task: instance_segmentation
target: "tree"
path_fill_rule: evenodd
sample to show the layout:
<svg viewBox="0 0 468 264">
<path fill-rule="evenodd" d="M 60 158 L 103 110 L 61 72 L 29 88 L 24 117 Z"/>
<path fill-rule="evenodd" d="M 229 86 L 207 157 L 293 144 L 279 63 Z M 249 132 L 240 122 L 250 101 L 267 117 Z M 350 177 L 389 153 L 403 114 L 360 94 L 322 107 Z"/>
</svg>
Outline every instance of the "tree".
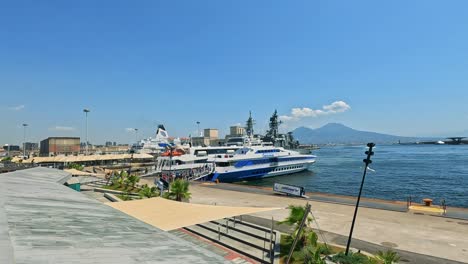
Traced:
<svg viewBox="0 0 468 264">
<path fill-rule="evenodd" d="M 291 226 L 295 225 L 295 229 L 292 236 L 294 238 L 296 237 L 299 230 L 298 230 L 303 218 L 306 211 L 306 208 L 302 206 L 289 205 L 288 208 L 290 211 L 289 216 L 284 220 L 278 223 L 282 224 L 286 224 Z M 308 239 L 313 239 L 308 242 L 311 242 L 315 246 L 317 242 L 317 237 L 315 233 L 311 229 L 312 233 L 305 231 L 309 229 L 310 228 L 308 228 L 312 220 L 312 218 L 308 216 L 305 224 L 304 229 L 301 235 L 300 241 L 304 243 Z"/>
<path fill-rule="evenodd" d="M 158 189 L 155 187 L 149 187 L 147 184 L 143 185 L 143 186 L 139 192 L 140 197 L 143 198 L 148 198 L 157 197 L 159 194 Z"/>
<path fill-rule="evenodd" d="M 322 252 L 328 253 L 330 251 L 326 245 L 318 245 L 318 237 L 317 235 L 310 226 L 312 219 L 310 216 L 307 216 L 305 225 L 300 235 L 296 248 L 299 248 L 299 250 L 295 251 L 292 256 L 292 260 L 302 260 L 308 264 L 323 264 L 327 263 L 322 259 Z M 299 227 L 306 212 L 306 208 L 302 206 L 297 206 L 291 205 L 288 207 L 290 211 L 289 216 L 285 220 L 280 222 L 281 224 L 294 225 L 295 229 L 291 237 L 291 241 L 298 235 Z"/>
<path fill-rule="evenodd" d="M 129 177 L 128 175 L 124 181 L 126 188 L 126 189 L 130 186 L 132 190 L 139 181 L 141 179 L 138 176 L 134 175 L 129 175 Z"/>
<path fill-rule="evenodd" d="M 121 177 L 118 178 L 118 182 L 119 186 L 122 186 L 123 185 L 126 178 L 127 178 L 128 174 L 126 171 L 121 171 L 119 176 Z"/>
<path fill-rule="evenodd" d="M 177 179 L 171 183 L 169 192 L 166 193 L 164 197 L 170 199 L 178 201 L 182 201 L 184 199 L 190 199 L 191 195 L 189 191 L 189 182 L 185 180 L 179 179 Z"/>
<path fill-rule="evenodd" d="M 384 252 L 382 251 L 378 251 L 377 256 L 377 258 L 383 262 L 383 264 L 389 264 L 398 263 L 400 260 L 400 256 L 395 252 L 391 250 L 388 250 Z"/>
</svg>

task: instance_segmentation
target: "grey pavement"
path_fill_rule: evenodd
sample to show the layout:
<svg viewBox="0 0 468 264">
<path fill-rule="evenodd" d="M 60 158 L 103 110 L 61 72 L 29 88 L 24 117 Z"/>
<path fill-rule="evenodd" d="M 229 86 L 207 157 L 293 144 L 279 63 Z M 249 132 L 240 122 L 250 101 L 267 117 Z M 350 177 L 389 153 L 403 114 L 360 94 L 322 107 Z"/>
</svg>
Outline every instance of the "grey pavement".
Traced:
<svg viewBox="0 0 468 264">
<path fill-rule="evenodd" d="M 307 199 L 312 201 L 316 201 L 333 203 L 346 205 L 350 205 L 354 206 L 356 202 L 356 197 L 348 197 L 315 193 L 307 193 Z M 228 184 L 222 183 L 220 184 L 207 186 L 207 187 L 228 190 L 254 193 L 272 195 L 281 195 L 276 193 L 271 190 L 250 186 L 245 186 L 237 184 Z M 360 206 L 362 207 L 388 210 L 402 212 L 406 212 L 407 208 L 406 205 L 384 202 L 380 202 L 371 200 L 361 199 Z M 297 199 L 305 199 L 301 198 L 297 197 Z"/>
<path fill-rule="evenodd" d="M 221 257 L 198 246 L 142 222 L 63 185 L 70 175 L 62 171 L 43 168 L 34 168 L 0 175 L 0 263 L 22 263 L 26 264 L 53 263 L 153 263 L 230 263 Z"/>
<path fill-rule="evenodd" d="M 462 220 L 403 212 L 370 208 L 360 208 L 354 232 L 353 237 L 361 241 L 367 241 L 369 246 L 374 245 L 381 249 L 388 247 L 407 252 L 413 256 L 420 256 L 425 255 L 434 261 L 429 263 L 452 263 L 468 261 L 468 222 Z M 227 190 L 221 187 L 227 184 L 220 184 L 221 188 L 215 188 L 211 185 L 205 185 L 193 184 L 191 188 L 192 198 L 190 202 L 204 204 L 214 204 L 228 206 L 278 207 L 283 209 L 253 214 L 262 218 L 280 220 L 284 219 L 290 212 L 285 208 L 290 205 L 304 205 L 308 202 L 312 204 L 312 210 L 315 220 L 312 226 L 331 233 L 340 235 L 340 239 L 348 236 L 355 207 L 349 205 L 288 197 L 281 195 L 273 195 L 271 191 L 265 190 L 241 191 Z M 353 239 L 352 247 L 359 248 L 359 244 L 355 244 Z M 416 263 L 428 263 L 419 259 Z M 243 189 L 249 187 L 239 186 Z"/>
<path fill-rule="evenodd" d="M 393 248 L 391 249 L 400 255 L 402 263 L 417 264 L 463 264 L 464 262 L 455 261 L 426 255 Z M 315 230 L 319 236 L 320 241 L 345 247 L 347 243 L 348 237 L 343 235 L 321 230 Z M 389 249 L 388 247 L 352 238 L 352 246 L 366 252 L 373 254 L 375 254 L 379 251 L 384 251 Z M 269 227 L 271 224 L 271 220 L 254 216 L 249 215 L 243 216 L 243 220 L 260 226 Z M 275 220 L 275 229 L 283 233 L 291 233 L 292 231 L 291 227 L 283 224 L 279 224 Z"/>
<path fill-rule="evenodd" d="M 407 212 L 408 210 L 406 204 L 399 202 L 384 201 L 380 200 L 363 198 L 360 202 L 360 207 L 378 209 L 400 212 Z M 356 197 L 350 197 L 320 193 L 307 193 L 307 200 L 346 205 L 355 206 L 356 202 Z M 237 184 L 231 184 L 221 183 L 219 184 L 206 186 L 206 187 L 233 191 L 245 192 L 268 195 L 277 195 L 284 196 L 269 189 Z M 468 209 L 464 208 L 458 208 L 449 206 L 446 215 L 440 217 L 468 220 Z M 303 198 L 295 197 L 298 199 L 305 199 Z"/>
</svg>

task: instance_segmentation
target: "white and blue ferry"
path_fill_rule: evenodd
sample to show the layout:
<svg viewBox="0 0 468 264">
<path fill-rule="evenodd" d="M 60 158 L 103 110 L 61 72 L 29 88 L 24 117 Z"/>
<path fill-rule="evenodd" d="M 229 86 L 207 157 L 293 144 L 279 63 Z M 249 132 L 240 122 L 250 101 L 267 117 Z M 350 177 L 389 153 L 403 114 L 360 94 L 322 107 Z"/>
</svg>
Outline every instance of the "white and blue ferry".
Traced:
<svg viewBox="0 0 468 264">
<path fill-rule="evenodd" d="M 221 182 L 236 182 L 283 175 L 290 174 L 306 170 L 315 162 L 316 156 L 312 155 L 304 155 L 294 151 L 285 149 L 281 147 L 268 146 L 262 145 L 252 146 L 245 146 L 239 149 L 234 154 L 223 154 L 215 155 L 214 159 L 209 160 L 215 164 L 215 169 L 210 180 L 214 181 L 218 180 Z"/>
</svg>

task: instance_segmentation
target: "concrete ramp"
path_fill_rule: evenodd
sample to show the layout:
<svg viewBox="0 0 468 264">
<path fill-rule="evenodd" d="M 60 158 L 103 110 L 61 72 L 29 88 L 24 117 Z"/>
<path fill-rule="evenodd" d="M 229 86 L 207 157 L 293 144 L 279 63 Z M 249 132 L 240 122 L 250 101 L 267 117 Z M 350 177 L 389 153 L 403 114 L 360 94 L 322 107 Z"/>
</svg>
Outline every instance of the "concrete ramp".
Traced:
<svg viewBox="0 0 468 264">
<path fill-rule="evenodd" d="M 280 209 L 280 208 L 239 207 L 219 206 L 178 202 L 158 197 L 156 198 L 128 201 L 113 203 L 105 203 L 108 205 L 138 219 L 144 222 L 166 231 L 194 225 L 225 218 L 236 216 Z"/>
</svg>

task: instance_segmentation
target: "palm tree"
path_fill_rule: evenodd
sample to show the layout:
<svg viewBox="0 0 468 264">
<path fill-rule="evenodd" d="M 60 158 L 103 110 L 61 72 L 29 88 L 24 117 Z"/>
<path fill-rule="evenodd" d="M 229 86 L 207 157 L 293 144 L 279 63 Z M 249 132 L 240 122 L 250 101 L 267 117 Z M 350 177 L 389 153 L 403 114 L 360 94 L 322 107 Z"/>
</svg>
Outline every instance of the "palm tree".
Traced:
<svg viewBox="0 0 468 264">
<path fill-rule="evenodd" d="M 325 262 L 321 257 L 323 251 L 325 251 L 324 246 L 329 251 L 326 245 L 322 246 L 318 244 L 318 237 L 316 233 L 310 228 L 310 224 L 312 220 L 311 216 L 307 216 L 305 225 L 300 235 L 297 246 L 301 249 L 293 253 L 293 259 L 303 259 L 304 263 L 308 263 L 321 264 Z M 306 212 L 306 208 L 302 206 L 289 205 L 290 215 L 284 220 L 279 223 L 281 224 L 294 225 L 295 229 L 291 237 L 293 239 L 298 235 L 299 227 Z"/>
<path fill-rule="evenodd" d="M 292 225 L 296 224 L 297 225 L 296 229 L 299 226 L 304 216 L 306 210 L 305 207 L 301 206 L 289 205 L 288 208 L 290 211 L 289 216 L 284 220 L 279 223 L 283 224 Z M 309 216 L 306 223 L 309 224 L 312 219 Z"/>
<path fill-rule="evenodd" d="M 190 199 L 191 195 L 189 191 L 189 182 L 181 179 L 177 179 L 171 183 L 169 192 L 168 192 L 163 196 L 166 198 L 173 199 L 171 200 L 181 201 L 184 199 Z"/>
<path fill-rule="evenodd" d="M 135 186 L 140 180 L 140 178 L 136 175 L 132 175 L 128 176 L 128 179 L 129 183 L 132 188 L 132 190 Z"/>
<path fill-rule="evenodd" d="M 117 178 L 117 182 L 119 188 L 120 187 L 124 184 L 125 179 L 127 178 L 128 174 L 126 171 L 121 171 Z"/>
<path fill-rule="evenodd" d="M 378 251 L 377 256 L 377 258 L 381 260 L 383 263 L 384 264 L 389 264 L 398 263 L 400 260 L 400 256 L 395 252 L 391 250 L 388 250 L 384 252 L 382 251 Z"/>
<path fill-rule="evenodd" d="M 295 225 L 295 229 L 293 233 L 293 238 L 296 237 L 298 230 L 299 232 L 299 227 L 306 212 L 306 208 L 302 206 L 289 205 L 288 208 L 290 211 L 289 215 L 285 220 L 278 222 L 281 224 L 286 224 L 291 226 Z M 315 247 L 317 240 L 317 235 L 312 230 L 312 233 L 307 232 L 309 228 L 308 228 L 312 220 L 312 218 L 308 216 L 306 220 L 305 226 L 300 239 L 303 243 L 307 240 L 311 239 L 310 241 Z"/>
<path fill-rule="evenodd" d="M 142 198 L 146 197 L 147 198 L 157 197 L 159 193 L 158 192 L 156 187 L 149 187 L 146 183 L 141 189 L 139 192 L 140 197 Z"/>
</svg>

